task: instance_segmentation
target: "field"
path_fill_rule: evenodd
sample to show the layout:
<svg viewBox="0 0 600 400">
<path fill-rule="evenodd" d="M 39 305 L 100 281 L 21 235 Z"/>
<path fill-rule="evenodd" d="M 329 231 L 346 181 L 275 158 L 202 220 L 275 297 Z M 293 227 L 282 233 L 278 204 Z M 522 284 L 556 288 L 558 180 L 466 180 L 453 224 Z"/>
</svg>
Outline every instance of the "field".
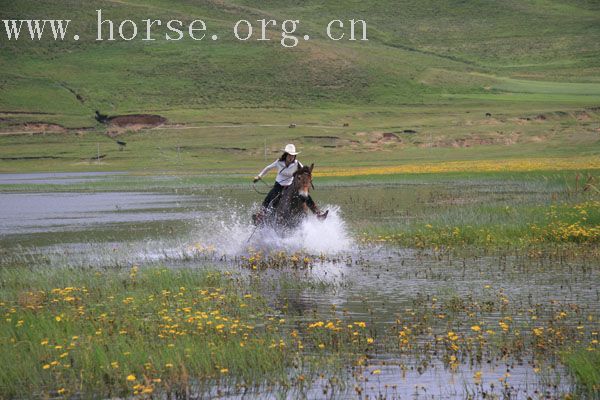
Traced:
<svg viewBox="0 0 600 400">
<path fill-rule="evenodd" d="M 81 41 L 10 41 L 0 36 L 0 352 L 0 398 L 408 398 L 599 398 L 600 270 L 600 3 L 588 0 L 356 2 L 276 1 L 36 1 L 2 2 L 0 18 L 69 18 Z M 278 156 L 286 143 L 296 144 L 303 164 L 315 163 L 313 198 L 331 213 L 324 223 L 311 218 L 286 238 L 250 225 L 250 217 L 272 182 L 273 175 L 252 186 L 252 177 Z M 114 21 L 151 19 L 203 20 L 219 40 L 166 42 L 158 29 L 152 41 L 95 41 L 96 9 Z M 270 42 L 234 40 L 231 27 L 240 19 L 263 19 L 300 19 L 297 35 L 312 38 L 288 49 L 280 46 L 281 27 L 269 29 Z M 366 19 L 369 41 L 328 41 L 324 30 L 330 20 Z M 159 115 L 167 120 L 150 124 L 147 115 L 100 123 L 94 118 L 96 110 L 109 117 L 132 114 Z"/>
</svg>

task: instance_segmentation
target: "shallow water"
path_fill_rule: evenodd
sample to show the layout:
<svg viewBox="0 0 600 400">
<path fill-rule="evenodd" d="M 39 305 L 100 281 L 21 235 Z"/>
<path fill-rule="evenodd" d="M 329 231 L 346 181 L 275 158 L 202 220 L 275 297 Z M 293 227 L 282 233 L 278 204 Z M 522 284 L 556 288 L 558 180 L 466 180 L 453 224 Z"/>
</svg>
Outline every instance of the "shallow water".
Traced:
<svg viewBox="0 0 600 400">
<path fill-rule="evenodd" d="M 402 184 L 361 189 L 356 187 L 318 189 L 315 196 L 331 214 L 324 223 L 311 217 L 293 234 L 283 238 L 268 230 L 255 230 L 248 220 L 260 197 L 246 189 L 202 189 L 193 194 L 117 192 L 95 193 L 22 193 L 0 194 L 0 257 L 3 263 L 42 262 L 46 265 L 100 266 L 104 267 L 162 263 L 185 268 L 218 268 L 239 272 L 239 258 L 257 250 L 265 252 L 299 251 L 322 258 L 303 271 L 262 271 L 266 294 L 274 307 L 286 301 L 300 320 L 310 315 L 325 319 L 345 316 L 368 322 L 378 343 L 365 366 L 348 372 L 345 392 L 336 392 L 334 397 L 357 396 L 356 387 L 361 387 L 362 396 L 394 398 L 464 398 L 470 394 L 503 396 L 499 381 L 504 378 L 509 398 L 557 397 L 571 388 L 562 366 L 552 359 L 548 364 L 554 367 L 540 371 L 527 351 L 518 357 L 490 358 L 480 364 L 460 363 L 456 369 L 450 369 L 431 354 L 396 355 L 384 340 L 398 319 L 406 319 L 416 308 L 454 299 L 488 299 L 501 293 L 509 302 L 514 315 L 513 324 L 526 326 L 526 310 L 536 308 L 542 320 L 568 305 L 576 305 L 579 314 L 567 322 L 574 325 L 589 316 L 596 318 L 590 329 L 597 330 L 600 313 L 600 272 L 594 262 L 546 258 L 535 261 L 518 255 L 455 257 L 390 246 L 363 246 L 355 239 L 361 225 L 366 220 L 382 223 L 404 223 L 420 213 L 436 208 L 460 207 L 466 199 L 457 195 L 462 188 L 438 184 Z M 508 199 L 538 199 L 541 191 L 535 187 L 528 191 L 523 185 L 491 183 L 470 185 L 468 201 L 504 203 Z M 283 289 L 276 287 L 280 274 L 294 274 L 299 279 L 309 279 L 323 284 L 325 289 Z M 483 326 L 497 328 L 504 315 L 500 312 L 488 312 L 477 321 Z M 302 394 L 310 398 L 329 398 L 325 382 L 313 382 L 314 388 Z M 441 336 L 449 325 L 442 321 L 432 328 Z M 17 178 L 24 181 L 56 178 L 24 175 Z M 417 347 L 432 339 L 426 335 L 415 337 Z M 482 372 L 481 385 L 474 385 L 474 373 Z M 12 183 L 15 178 L 0 176 L 0 184 Z M 458 334 L 469 334 L 469 327 L 454 328 Z M 421 368 L 421 356 L 428 360 L 426 368 Z M 231 392 L 232 399 L 241 397 Z M 295 399 L 297 393 L 286 395 Z"/>
</svg>

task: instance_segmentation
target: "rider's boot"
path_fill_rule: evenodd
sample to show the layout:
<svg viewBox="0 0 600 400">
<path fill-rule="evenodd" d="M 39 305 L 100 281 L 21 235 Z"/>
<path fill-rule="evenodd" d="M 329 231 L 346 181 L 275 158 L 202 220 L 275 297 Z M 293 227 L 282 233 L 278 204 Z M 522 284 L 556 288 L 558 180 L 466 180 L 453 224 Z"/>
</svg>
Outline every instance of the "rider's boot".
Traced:
<svg viewBox="0 0 600 400">
<path fill-rule="evenodd" d="M 255 225 L 262 223 L 266 214 L 266 209 L 263 207 L 261 207 L 256 213 L 252 215 L 252 220 Z"/>
</svg>

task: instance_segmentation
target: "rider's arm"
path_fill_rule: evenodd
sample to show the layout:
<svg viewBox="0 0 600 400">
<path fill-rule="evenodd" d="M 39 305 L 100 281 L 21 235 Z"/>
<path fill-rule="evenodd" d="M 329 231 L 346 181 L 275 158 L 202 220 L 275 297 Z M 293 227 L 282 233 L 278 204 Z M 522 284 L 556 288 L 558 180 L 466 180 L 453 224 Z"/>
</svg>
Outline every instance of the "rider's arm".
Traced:
<svg viewBox="0 0 600 400">
<path fill-rule="evenodd" d="M 267 166 L 259 173 L 257 177 L 260 178 L 261 178 L 269 171 L 277 167 L 278 160 Z"/>
</svg>

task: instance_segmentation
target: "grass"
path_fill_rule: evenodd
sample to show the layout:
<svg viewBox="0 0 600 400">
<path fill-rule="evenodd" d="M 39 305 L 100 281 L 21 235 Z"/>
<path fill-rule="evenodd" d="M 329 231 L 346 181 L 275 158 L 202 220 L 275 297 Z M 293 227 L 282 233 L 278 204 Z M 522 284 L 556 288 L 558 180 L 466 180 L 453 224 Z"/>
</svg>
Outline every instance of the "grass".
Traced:
<svg viewBox="0 0 600 400">
<path fill-rule="evenodd" d="M 584 247 L 594 248 L 600 240 L 600 203 L 596 200 L 590 201 L 562 203 L 545 206 L 528 204 L 494 205 L 474 205 L 442 211 L 436 215 L 422 216 L 419 220 L 407 225 L 388 229 L 379 227 L 373 229 L 384 231 L 379 233 L 365 233 L 363 237 L 364 241 L 396 242 L 406 246 L 420 248 L 467 248 L 472 247 L 486 249 L 509 246 L 525 247 L 534 245 L 563 244 L 580 244 Z"/>
<path fill-rule="evenodd" d="M 352 318 L 353 313 L 371 303 L 366 291 L 361 304 L 338 310 L 333 306 L 299 315 L 274 290 L 305 290 L 293 272 L 319 262 L 301 254 L 254 254 L 240 263 L 250 275 L 193 268 L 135 267 L 121 269 L 41 268 L 7 267 L 0 270 L 2 285 L 0 292 L 0 357 L 6 367 L 0 371 L 0 394 L 4 397 L 84 397 L 103 396 L 208 394 L 217 391 L 251 391 L 270 386 L 274 393 L 300 393 L 327 378 L 327 387 L 342 396 L 352 391 L 352 387 L 343 387 L 345 366 L 351 365 L 355 376 L 375 376 L 387 365 L 397 365 L 404 371 L 412 367 L 424 370 L 440 361 L 446 370 L 457 372 L 469 364 L 479 398 L 496 390 L 483 385 L 485 364 L 506 366 L 508 357 L 530 360 L 535 374 L 541 376 L 570 343 L 577 341 L 590 348 L 568 356 L 567 363 L 584 385 L 597 383 L 595 371 L 598 332 L 592 304 L 579 304 L 553 300 L 532 305 L 518 299 L 518 293 L 486 285 L 467 296 L 442 288 L 432 296 L 418 293 L 403 297 L 402 307 L 395 303 L 394 320 L 388 323 L 370 312 L 369 323 Z M 293 271 L 268 277 L 270 268 Z M 510 390 L 506 374 L 500 382 L 500 389 Z M 385 363 L 372 357 L 378 354 L 386 354 Z M 330 292 L 330 286 L 315 289 Z M 281 304 L 281 309 L 274 308 L 270 303 Z"/>
<path fill-rule="evenodd" d="M 591 347 L 587 349 L 582 349 L 568 353 L 565 357 L 566 359 L 566 364 L 571 373 L 575 376 L 580 389 L 580 393 L 582 398 L 590 397 L 588 398 L 596 398 L 600 392 L 600 351 Z M 598 339 L 596 339 L 597 344 Z"/>
<path fill-rule="evenodd" d="M 285 143 L 294 142 L 302 151 L 300 158 L 304 163 L 315 162 L 317 174 L 328 170 L 334 173 L 357 174 L 365 167 L 374 168 L 374 171 L 362 170 L 362 174 L 378 174 L 377 167 L 392 167 L 382 173 L 419 172 L 431 169 L 429 165 L 440 165 L 441 171 L 448 170 L 454 164 L 457 170 L 481 171 L 485 164 L 520 164 L 523 168 L 597 169 L 600 149 L 596 130 L 600 116 L 594 111 L 561 107 L 565 111 L 557 112 L 535 106 L 525 113 L 520 107 L 488 109 L 494 115 L 493 119 L 485 118 L 486 109 L 457 106 L 445 111 L 439 107 L 346 109 L 325 112 L 317 110 L 289 111 L 257 110 L 252 113 L 215 110 L 198 113 L 173 112 L 173 121 L 188 121 L 184 127 L 165 126 L 159 129 L 124 132 L 117 138 L 128 143 L 123 151 L 100 127 L 90 131 L 77 129 L 65 132 L 0 135 L 0 172 L 60 171 L 117 171 L 198 173 L 211 174 L 246 174 L 251 177 L 268 162 L 277 157 Z M 546 115 L 544 120 L 530 120 L 540 114 Z M 293 129 L 287 128 L 291 121 L 299 125 Z M 99 152 L 104 157 L 100 160 L 95 160 Z M 383 133 L 391 135 L 384 140 Z M 577 115 L 585 115 L 586 121 Z"/>
<path fill-rule="evenodd" d="M 341 320 L 333 321 L 330 329 L 312 336 L 307 323 L 299 330 L 284 328 L 285 318 L 266 304 L 266 299 L 252 283 L 230 274 L 202 270 L 154 268 L 139 269 L 135 266 L 125 270 L 69 269 L 37 269 L 25 274 L 23 268 L 2 268 L 3 289 L 0 293 L 0 308 L 3 318 L 0 324 L 0 357 L 7 367 L 0 372 L 0 393 L 3 397 L 90 396 L 110 396 L 182 393 L 191 390 L 200 393 L 237 384 L 245 387 L 265 382 L 284 386 L 304 375 L 335 362 L 337 356 L 365 346 L 366 330 L 359 328 L 355 336 L 340 327 Z M 302 359 L 314 361 L 310 367 L 299 368 L 297 363 Z M 326 347 L 328 356 L 319 363 L 319 352 Z"/>
</svg>

